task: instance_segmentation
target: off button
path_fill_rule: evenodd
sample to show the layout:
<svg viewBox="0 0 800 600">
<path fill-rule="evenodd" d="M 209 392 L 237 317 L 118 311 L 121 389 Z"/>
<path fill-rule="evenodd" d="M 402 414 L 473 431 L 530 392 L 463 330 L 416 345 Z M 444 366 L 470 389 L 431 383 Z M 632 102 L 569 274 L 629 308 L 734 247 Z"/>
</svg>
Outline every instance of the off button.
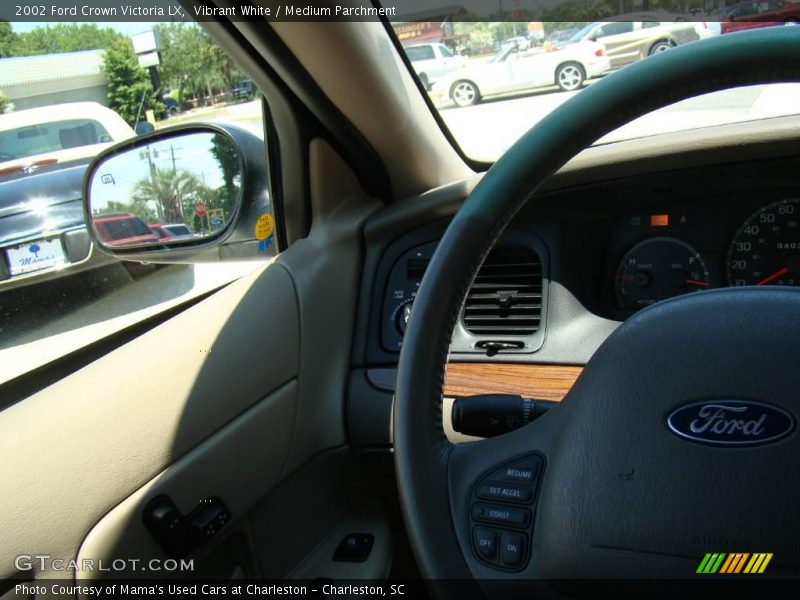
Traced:
<svg viewBox="0 0 800 600">
<path fill-rule="evenodd" d="M 497 554 L 497 543 L 498 533 L 494 530 L 483 527 L 476 527 L 474 531 L 474 537 L 475 547 L 479 556 L 489 561 L 495 561 Z"/>
</svg>

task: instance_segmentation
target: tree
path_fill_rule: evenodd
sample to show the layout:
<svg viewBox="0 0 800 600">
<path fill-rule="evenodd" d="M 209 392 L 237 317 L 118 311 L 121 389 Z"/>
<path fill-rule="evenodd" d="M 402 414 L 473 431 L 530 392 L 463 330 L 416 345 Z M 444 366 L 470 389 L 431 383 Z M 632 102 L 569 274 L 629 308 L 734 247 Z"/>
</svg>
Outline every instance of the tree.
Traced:
<svg viewBox="0 0 800 600">
<path fill-rule="evenodd" d="M 240 176 L 241 162 L 239 154 L 231 142 L 225 137 L 221 135 L 215 135 L 212 141 L 211 152 L 218 164 L 223 174 L 223 182 L 227 192 L 232 195 L 236 190 L 236 179 Z"/>
<path fill-rule="evenodd" d="M 596 21 L 615 14 L 618 3 L 616 0 L 572 0 L 567 2 L 559 3 L 552 8 L 544 11 L 540 17 L 542 21 L 551 23 L 558 22 L 561 28 L 567 27 L 573 23 L 584 23 Z"/>
<path fill-rule="evenodd" d="M 100 28 L 96 24 L 62 23 L 45 27 L 37 27 L 29 31 L 15 34 L 8 23 L 0 21 L 0 53 L 3 57 L 20 56 L 27 56 L 98 49 L 105 49 L 122 40 L 126 39 L 124 35 L 109 28 Z"/>
<path fill-rule="evenodd" d="M 108 95 L 110 107 L 129 123 L 135 123 L 137 119 L 144 120 L 145 110 L 152 109 L 159 113 L 165 109 L 157 99 L 149 77 L 146 71 L 140 67 L 130 41 L 126 38 L 121 38 L 112 44 L 104 53 L 102 70 L 108 81 Z"/>
<path fill-rule="evenodd" d="M 168 24 L 157 24 L 155 28 L 161 42 L 161 64 L 159 68 L 161 80 L 178 90 L 178 102 L 183 102 L 190 96 L 200 96 L 211 97 L 214 88 L 229 88 L 234 82 L 242 78 L 242 74 L 230 59 L 210 38 L 206 33 L 194 24 L 172 23 Z"/>
<path fill-rule="evenodd" d="M 2 89 L 0 89 L 0 114 L 13 111 L 14 105 L 10 98 L 8 97 Z"/>
<path fill-rule="evenodd" d="M 12 30 L 10 23 L 0 19 L 0 58 L 9 57 L 13 55 L 12 53 L 16 40 L 16 35 Z"/>
<path fill-rule="evenodd" d="M 176 223 L 187 222 L 187 217 L 192 214 L 194 199 L 201 199 L 209 194 L 209 190 L 194 173 L 184 170 L 174 170 L 170 167 L 161 169 L 152 164 L 150 176 L 139 181 L 134 188 L 133 202 L 141 206 L 149 206 L 149 202 L 155 202 L 159 216 L 165 223 Z"/>
</svg>

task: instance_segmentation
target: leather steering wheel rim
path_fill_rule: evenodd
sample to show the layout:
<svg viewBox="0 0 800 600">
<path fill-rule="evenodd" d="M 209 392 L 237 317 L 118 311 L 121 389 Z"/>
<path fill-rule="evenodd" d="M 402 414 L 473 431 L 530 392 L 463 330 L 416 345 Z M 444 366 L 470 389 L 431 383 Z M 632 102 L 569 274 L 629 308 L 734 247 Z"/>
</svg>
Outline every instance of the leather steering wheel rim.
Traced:
<svg viewBox="0 0 800 600">
<path fill-rule="evenodd" d="M 396 477 L 407 531 L 422 575 L 428 580 L 470 579 L 474 576 L 466 563 L 453 520 L 451 491 L 448 481 L 449 463 L 454 447 L 445 437 L 442 425 L 442 394 L 447 355 L 453 329 L 470 285 L 485 257 L 519 209 L 528 202 L 541 183 L 587 146 L 620 126 L 654 110 L 697 95 L 740 86 L 800 80 L 800 31 L 795 28 L 769 28 L 721 36 L 710 40 L 689 44 L 644 59 L 591 85 L 542 119 L 494 164 L 454 216 L 429 265 L 417 295 L 400 356 L 393 414 Z"/>
</svg>

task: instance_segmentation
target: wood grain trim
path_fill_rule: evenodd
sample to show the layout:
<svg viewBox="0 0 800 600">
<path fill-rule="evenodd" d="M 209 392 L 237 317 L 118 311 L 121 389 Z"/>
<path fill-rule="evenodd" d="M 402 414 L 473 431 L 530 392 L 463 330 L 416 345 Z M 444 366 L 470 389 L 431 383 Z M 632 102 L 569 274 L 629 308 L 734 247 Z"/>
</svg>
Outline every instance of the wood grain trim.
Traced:
<svg viewBox="0 0 800 600">
<path fill-rule="evenodd" d="M 446 371 L 444 395 L 448 397 L 465 396 L 492 393 L 509 393 L 531 398 L 559 401 L 566 395 L 584 368 L 575 366 L 519 364 L 509 363 L 449 363 Z M 367 376 L 372 385 L 393 392 L 396 370 L 389 368 L 368 369 Z"/>
<path fill-rule="evenodd" d="M 502 363 L 449 363 L 446 371 L 444 395 L 450 397 L 495 393 L 517 394 L 525 397 L 556 401 L 560 401 L 570 389 L 582 371 L 582 367 L 558 365 L 541 365 Z"/>
</svg>

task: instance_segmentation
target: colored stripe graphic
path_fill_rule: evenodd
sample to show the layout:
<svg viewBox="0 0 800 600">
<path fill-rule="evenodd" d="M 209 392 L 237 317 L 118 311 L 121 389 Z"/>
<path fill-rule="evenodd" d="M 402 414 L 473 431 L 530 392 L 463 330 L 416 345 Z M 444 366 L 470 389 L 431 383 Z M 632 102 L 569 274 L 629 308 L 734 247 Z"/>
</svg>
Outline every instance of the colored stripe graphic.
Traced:
<svg viewBox="0 0 800 600">
<path fill-rule="evenodd" d="M 717 572 L 726 556 L 726 554 L 721 552 L 718 556 L 718 557 L 708 572 L 711 573 L 717 573 Z"/>
<path fill-rule="evenodd" d="M 729 554 L 727 558 L 720 569 L 720 573 L 728 573 L 731 566 L 734 562 L 737 556 L 736 554 Z"/>
<path fill-rule="evenodd" d="M 739 553 L 706 553 L 697 568 L 696 573 L 701 574 L 738 574 L 742 573 L 747 574 L 752 574 L 763 573 L 774 555 L 771 553 Z"/>
<path fill-rule="evenodd" d="M 763 560 L 764 554 L 754 553 L 751 558 L 744 570 L 744 573 L 748 574 L 751 573 L 757 573 L 757 570 Z"/>
<path fill-rule="evenodd" d="M 758 571 L 758 573 L 763 573 L 765 570 L 768 564 L 771 560 L 773 556 L 773 553 L 767 553 L 763 562 L 762 562 Z"/>
<path fill-rule="evenodd" d="M 738 555 L 739 557 L 734 568 L 733 566 L 730 572 L 735 573 L 740 573 L 740 572 L 744 566 L 745 562 L 750 555 L 749 553 L 743 553 Z"/>
<path fill-rule="evenodd" d="M 712 555 L 710 553 L 706 553 L 703 559 L 698 567 L 696 571 L 696 573 L 706 573 L 705 569 Z"/>
<path fill-rule="evenodd" d="M 696 572 L 706 574 L 712 574 L 717 572 L 726 556 L 726 553 L 707 553 L 698 568 Z"/>
</svg>

